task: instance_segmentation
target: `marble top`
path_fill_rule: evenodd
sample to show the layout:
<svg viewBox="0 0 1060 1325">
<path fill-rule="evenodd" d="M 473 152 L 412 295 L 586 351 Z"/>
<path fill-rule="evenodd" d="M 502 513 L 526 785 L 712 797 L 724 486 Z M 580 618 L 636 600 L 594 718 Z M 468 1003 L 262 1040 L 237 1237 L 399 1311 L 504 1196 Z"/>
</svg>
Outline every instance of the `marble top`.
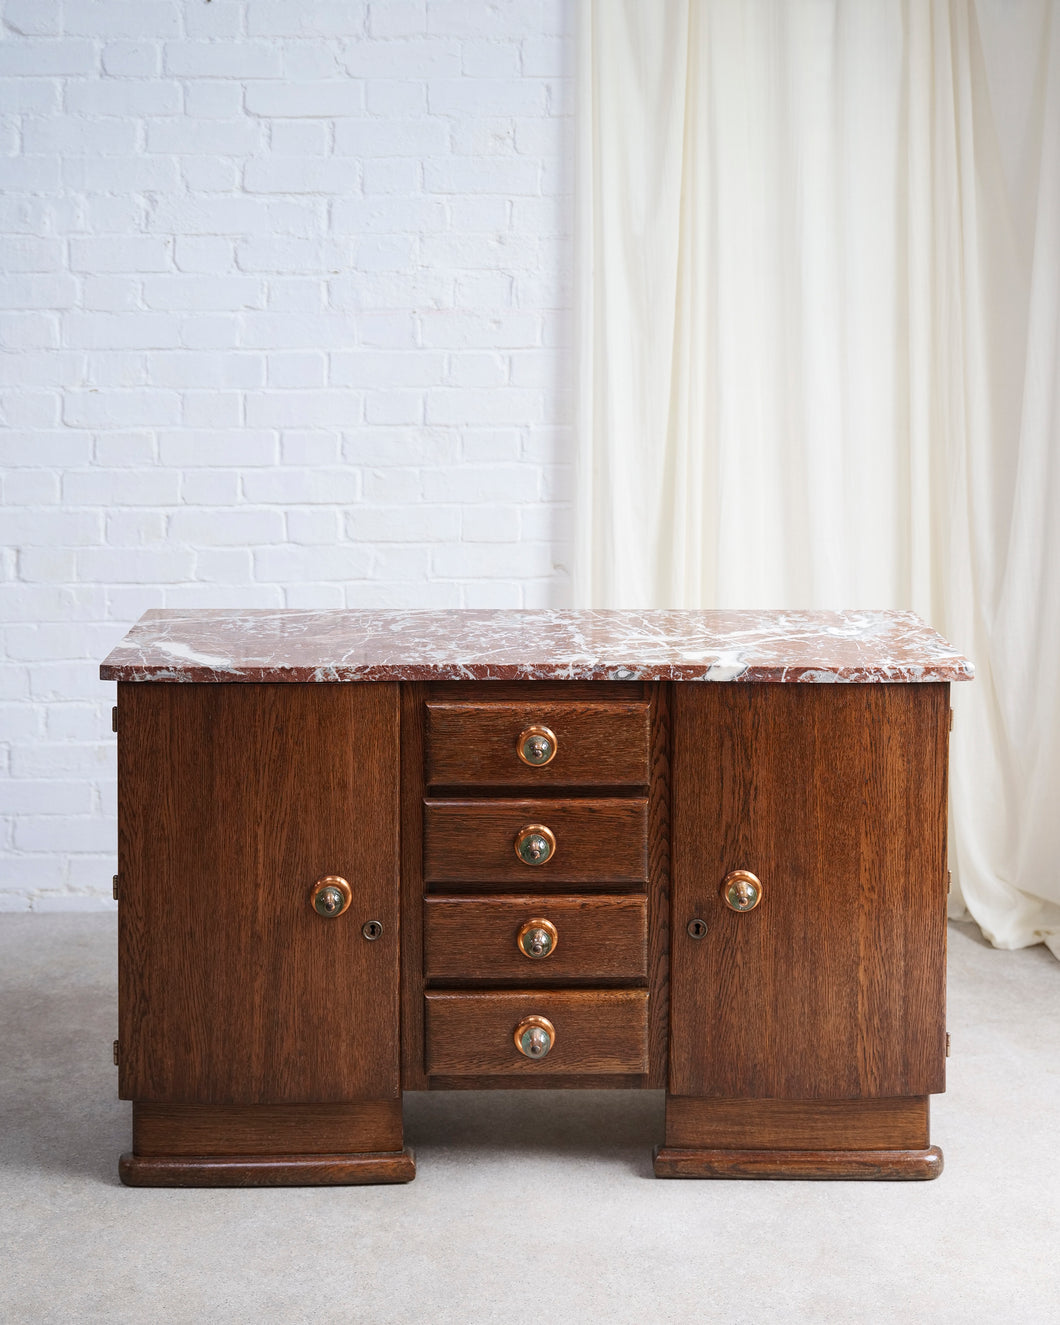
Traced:
<svg viewBox="0 0 1060 1325">
<path fill-rule="evenodd" d="M 509 680 L 516 679 L 883 683 L 956 681 L 972 678 L 974 666 L 913 613 L 894 611 L 621 610 L 149 610 L 101 664 L 104 680 L 184 682 L 332 682 L 378 680 Z"/>
</svg>

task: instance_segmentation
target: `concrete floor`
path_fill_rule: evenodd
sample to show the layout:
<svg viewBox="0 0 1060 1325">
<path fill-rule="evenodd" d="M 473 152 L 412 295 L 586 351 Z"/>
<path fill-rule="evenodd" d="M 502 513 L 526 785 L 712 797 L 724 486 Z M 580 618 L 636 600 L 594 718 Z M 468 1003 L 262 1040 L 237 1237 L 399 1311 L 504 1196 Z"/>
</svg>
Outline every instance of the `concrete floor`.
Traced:
<svg viewBox="0 0 1060 1325">
<path fill-rule="evenodd" d="M 651 1178 L 651 1147 L 661 1137 L 662 1097 L 658 1093 L 460 1093 L 406 1098 L 407 1135 L 417 1154 L 420 1175 L 406 1187 L 240 1191 L 124 1189 L 116 1177 L 117 1155 L 129 1142 L 129 1106 L 117 1101 L 109 1048 L 115 1032 L 115 933 L 113 916 L 0 916 L 0 1322 L 27 1322 L 454 1322 L 815 1322 L 993 1322 L 1060 1322 L 1060 964 L 1041 947 L 1010 954 L 989 949 L 966 927 L 950 929 L 950 1090 L 933 1103 L 933 1137 L 946 1153 L 942 1179 L 924 1184 L 677 1182 Z"/>
</svg>

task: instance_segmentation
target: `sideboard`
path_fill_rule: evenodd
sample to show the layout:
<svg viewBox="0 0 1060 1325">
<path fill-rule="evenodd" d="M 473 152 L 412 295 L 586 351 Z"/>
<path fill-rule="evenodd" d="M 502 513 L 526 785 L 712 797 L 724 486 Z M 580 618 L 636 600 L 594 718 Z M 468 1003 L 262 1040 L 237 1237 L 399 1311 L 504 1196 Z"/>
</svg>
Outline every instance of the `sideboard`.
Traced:
<svg viewBox="0 0 1060 1325">
<path fill-rule="evenodd" d="M 340 1184 L 409 1181 L 416 1166 L 402 1134 L 403 1091 L 614 1087 L 666 1089 L 665 1131 L 653 1161 L 659 1177 L 934 1178 L 943 1159 L 929 1139 L 929 1096 L 944 1090 L 949 684 L 972 676 L 970 663 L 913 614 L 887 611 L 165 611 L 148 612 L 102 664 L 101 677 L 117 681 L 119 970 L 117 1062 L 120 1097 L 132 1101 L 132 1144 L 118 1171 L 128 1185 Z"/>
</svg>

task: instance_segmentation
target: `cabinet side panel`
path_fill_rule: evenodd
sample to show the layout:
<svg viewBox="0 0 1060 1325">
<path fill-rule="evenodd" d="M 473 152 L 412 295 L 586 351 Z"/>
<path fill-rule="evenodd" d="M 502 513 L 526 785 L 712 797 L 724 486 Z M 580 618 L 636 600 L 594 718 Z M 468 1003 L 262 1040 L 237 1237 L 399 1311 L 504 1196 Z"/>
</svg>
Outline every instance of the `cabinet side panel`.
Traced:
<svg viewBox="0 0 1060 1325">
<path fill-rule="evenodd" d="M 398 1091 L 398 685 L 134 683 L 121 686 L 119 751 L 120 961 L 120 1095 L 140 1101 L 229 1104 L 334 1102 L 395 1097 Z M 341 917 L 321 918 L 310 906 L 311 885 L 327 873 L 345 877 L 353 889 L 353 903 Z M 360 927 L 368 919 L 382 922 L 382 937 L 365 941 Z"/>
<path fill-rule="evenodd" d="M 859 685 L 675 685 L 673 816 L 673 923 L 670 1093 L 676 1095 L 805 1099 L 924 1095 L 944 1089 L 945 871 L 946 685 Z M 763 881 L 763 901 L 750 913 L 734 913 L 721 900 L 722 880 L 732 870 L 750 870 Z M 685 929 L 694 916 L 706 921 L 706 936 L 695 941 Z"/>
</svg>

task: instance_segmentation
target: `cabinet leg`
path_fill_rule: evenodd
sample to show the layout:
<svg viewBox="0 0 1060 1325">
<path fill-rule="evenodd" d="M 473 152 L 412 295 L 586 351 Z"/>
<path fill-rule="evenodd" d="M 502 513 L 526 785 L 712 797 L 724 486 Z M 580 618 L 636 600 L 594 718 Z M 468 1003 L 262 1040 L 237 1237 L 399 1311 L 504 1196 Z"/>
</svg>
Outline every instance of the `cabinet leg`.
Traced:
<svg viewBox="0 0 1060 1325">
<path fill-rule="evenodd" d="M 928 1097 L 844 1100 L 707 1099 L 667 1096 L 665 1144 L 655 1151 L 654 1170 L 658 1177 L 904 1180 L 925 1180 L 939 1176 L 944 1160 L 938 1147 L 929 1145 Z"/>
<path fill-rule="evenodd" d="M 133 1103 L 133 1150 L 121 1156 L 118 1174 L 125 1185 L 174 1187 L 346 1185 L 409 1182 L 415 1175 L 414 1155 L 403 1143 L 401 1099 L 340 1104 L 205 1105 Z"/>
</svg>

